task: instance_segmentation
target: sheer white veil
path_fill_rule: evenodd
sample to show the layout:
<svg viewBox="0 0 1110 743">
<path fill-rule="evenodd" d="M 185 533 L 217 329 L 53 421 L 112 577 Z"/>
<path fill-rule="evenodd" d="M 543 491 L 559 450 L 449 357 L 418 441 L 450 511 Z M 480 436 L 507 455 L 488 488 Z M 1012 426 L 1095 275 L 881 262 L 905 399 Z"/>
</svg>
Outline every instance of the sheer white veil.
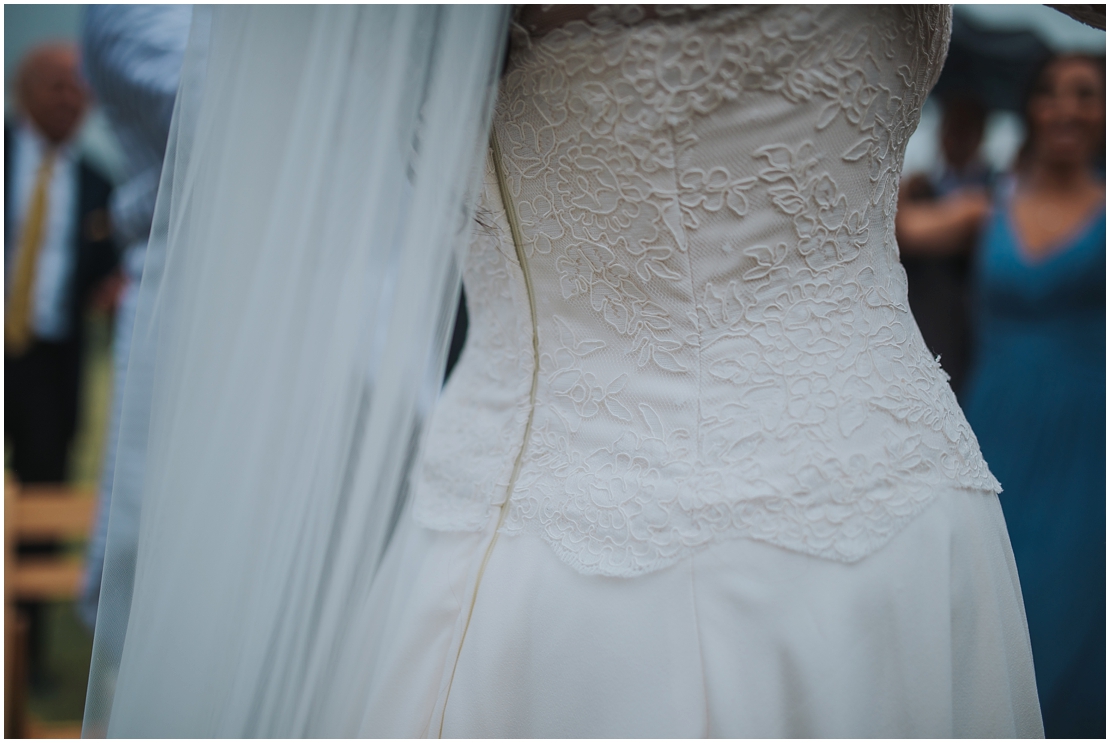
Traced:
<svg viewBox="0 0 1110 743">
<path fill-rule="evenodd" d="M 472 205 L 507 26 L 506 6 L 409 6 L 227 6 L 197 10 L 182 76 L 141 289 L 125 391 L 121 435 L 147 443 L 142 477 L 114 489 L 84 728 L 85 736 L 255 737 L 346 736 L 357 733 L 361 715 L 359 695 L 371 670 L 347 652 L 364 633 L 365 600 L 404 497 L 406 474 L 418 457 L 421 423 L 438 390 L 457 292 L 461 256 L 473 221 Z"/>
</svg>

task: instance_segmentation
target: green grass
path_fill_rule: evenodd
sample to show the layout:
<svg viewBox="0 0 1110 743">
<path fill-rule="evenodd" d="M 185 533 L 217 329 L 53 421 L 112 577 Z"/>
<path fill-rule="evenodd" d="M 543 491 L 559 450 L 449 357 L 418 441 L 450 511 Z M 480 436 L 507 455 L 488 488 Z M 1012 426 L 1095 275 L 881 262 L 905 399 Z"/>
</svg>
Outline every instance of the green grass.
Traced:
<svg viewBox="0 0 1110 743">
<path fill-rule="evenodd" d="M 51 681 L 46 689 L 29 688 L 28 706 L 32 714 L 40 720 L 51 722 L 78 721 L 82 719 L 92 646 L 92 635 L 78 619 L 72 602 L 51 603 L 45 612 L 46 638 L 46 658 L 47 674 Z"/>
</svg>

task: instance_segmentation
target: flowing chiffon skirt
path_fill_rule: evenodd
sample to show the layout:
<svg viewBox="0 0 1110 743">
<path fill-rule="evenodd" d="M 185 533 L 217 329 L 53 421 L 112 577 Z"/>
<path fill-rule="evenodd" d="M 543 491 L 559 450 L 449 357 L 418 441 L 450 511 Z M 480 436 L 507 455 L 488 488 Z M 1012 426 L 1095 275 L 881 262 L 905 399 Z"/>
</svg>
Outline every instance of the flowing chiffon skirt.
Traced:
<svg viewBox="0 0 1110 743">
<path fill-rule="evenodd" d="M 579 575 L 537 537 L 496 535 L 497 512 L 484 532 L 434 532 L 404 517 L 369 598 L 370 633 L 362 656 L 376 668 L 366 699 L 361 733 L 380 737 L 1030 737 L 1043 735 L 1020 587 L 998 499 L 991 493 L 949 490 L 880 551 L 852 565 L 818 559 L 747 539 L 719 542 L 666 569 L 632 579 Z"/>
</svg>

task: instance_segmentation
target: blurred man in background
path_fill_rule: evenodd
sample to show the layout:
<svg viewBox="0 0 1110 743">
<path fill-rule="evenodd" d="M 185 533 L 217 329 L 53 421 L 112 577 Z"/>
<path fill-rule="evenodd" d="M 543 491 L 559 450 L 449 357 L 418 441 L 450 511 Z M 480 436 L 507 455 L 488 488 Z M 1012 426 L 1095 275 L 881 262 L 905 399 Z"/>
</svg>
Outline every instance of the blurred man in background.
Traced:
<svg viewBox="0 0 1110 743">
<path fill-rule="evenodd" d="M 83 314 L 89 301 L 115 271 L 118 257 L 110 237 L 108 210 L 111 184 L 78 155 L 72 145 L 88 105 L 88 92 L 79 75 L 77 49 L 67 44 L 48 44 L 33 48 L 20 65 L 14 81 L 20 113 L 13 127 L 5 127 L 5 431 L 12 473 L 23 483 L 61 483 L 67 479 L 69 451 L 77 428 L 83 347 Z M 45 684 L 43 604 L 30 603 L 20 606 L 29 618 L 28 661 L 32 684 Z M 58 544 L 19 544 L 20 553 L 56 552 Z"/>
<path fill-rule="evenodd" d="M 116 268 L 117 255 L 111 240 L 107 207 L 111 191 L 110 183 L 71 147 L 88 105 L 88 92 L 78 73 L 78 50 L 67 44 L 49 44 L 34 48 L 21 63 L 15 82 L 20 115 L 14 126 L 5 130 L 5 431 L 11 450 L 10 468 L 22 483 L 66 481 L 69 448 L 75 433 L 79 401 L 83 313 L 89 299 Z"/>
</svg>

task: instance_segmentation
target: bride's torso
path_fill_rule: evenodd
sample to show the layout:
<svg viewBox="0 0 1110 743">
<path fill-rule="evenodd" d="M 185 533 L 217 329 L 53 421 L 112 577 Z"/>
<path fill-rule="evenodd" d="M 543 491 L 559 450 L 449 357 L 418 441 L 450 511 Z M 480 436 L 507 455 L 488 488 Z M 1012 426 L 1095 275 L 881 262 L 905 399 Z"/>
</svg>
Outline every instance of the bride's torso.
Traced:
<svg viewBox="0 0 1110 743">
<path fill-rule="evenodd" d="M 660 17 L 636 23 L 638 10 L 625 6 L 517 43 L 500 89 L 482 204 L 465 276 L 471 325 L 467 347 L 434 414 L 416 487 L 416 518 L 436 530 L 480 529 L 500 512 L 504 532 L 533 531 L 548 541 L 564 561 L 585 574 L 632 575 L 658 569 L 719 537 L 747 536 L 825 558 L 852 561 L 877 550 L 943 487 L 998 490 L 936 360 L 928 353 L 910 313 L 892 225 L 902 154 L 943 59 L 950 19 L 948 8 L 887 6 L 773 7 L 654 12 Z"/>
</svg>

